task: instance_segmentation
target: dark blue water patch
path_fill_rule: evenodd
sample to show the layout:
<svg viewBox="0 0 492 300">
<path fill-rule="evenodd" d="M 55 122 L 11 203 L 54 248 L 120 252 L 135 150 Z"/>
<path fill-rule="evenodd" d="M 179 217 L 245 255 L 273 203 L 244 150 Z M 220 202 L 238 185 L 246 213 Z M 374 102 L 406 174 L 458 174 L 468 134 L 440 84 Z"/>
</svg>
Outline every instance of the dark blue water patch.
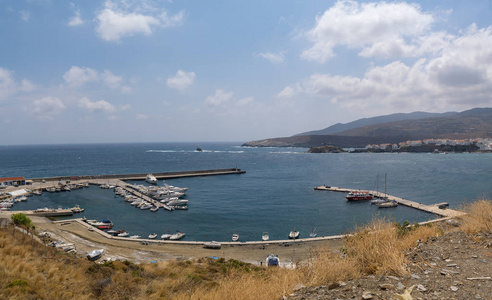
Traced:
<svg viewBox="0 0 492 300">
<path fill-rule="evenodd" d="M 296 228 L 304 238 L 316 227 L 319 235 L 333 235 L 347 232 L 357 225 L 367 223 L 375 216 L 385 217 L 399 223 L 407 220 L 412 223 L 432 219 L 433 215 L 403 206 L 385 209 L 379 209 L 368 202 L 352 203 L 346 201 L 343 193 L 315 191 L 314 187 L 324 185 L 352 188 L 384 190 L 384 174 L 387 174 L 386 187 L 388 193 L 426 204 L 449 202 L 452 209 L 486 195 L 490 197 L 492 160 L 492 154 L 454 154 L 444 155 L 422 154 L 308 154 L 304 148 L 243 148 L 235 144 L 217 143 L 199 144 L 205 152 L 196 152 L 196 143 L 155 144 L 73 145 L 42 146 L 0 147 L 0 176 L 24 176 L 28 178 L 56 176 L 163 172 L 238 167 L 245 170 L 246 174 L 187 178 L 167 180 L 169 184 L 189 188 L 186 197 L 189 201 L 189 210 L 169 212 L 162 210 L 155 213 L 135 208 L 121 198 L 115 198 L 112 191 L 93 186 L 84 189 L 32 197 L 25 203 L 15 204 L 15 210 L 33 209 L 44 207 L 70 207 L 78 204 L 87 210 L 79 216 L 85 216 L 89 219 L 111 219 L 115 224 L 115 229 L 125 229 L 131 233 L 146 236 L 153 232 L 160 234 L 180 230 L 186 232 L 186 240 L 210 240 L 229 241 L 233 232 L 238 232 L 241 240 L 259 240 L 263 231 L 269 232 L 272 239 L 285 239 L 291 229 Z"/>
</svg>

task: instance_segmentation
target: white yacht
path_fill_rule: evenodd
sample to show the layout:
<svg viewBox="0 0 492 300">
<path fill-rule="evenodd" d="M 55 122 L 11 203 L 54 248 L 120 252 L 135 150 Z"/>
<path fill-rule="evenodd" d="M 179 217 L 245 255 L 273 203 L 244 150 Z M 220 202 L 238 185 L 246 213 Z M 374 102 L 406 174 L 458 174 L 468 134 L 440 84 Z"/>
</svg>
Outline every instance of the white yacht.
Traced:
<svg viewBox="0 0 492 300">
<path fill-rule="evenodd" d="M 155 176 L 151 174 L 148 174 L 146 177 L 145 181 L 151 184 L 157 184 L 157 180 Z"/>
</svg>

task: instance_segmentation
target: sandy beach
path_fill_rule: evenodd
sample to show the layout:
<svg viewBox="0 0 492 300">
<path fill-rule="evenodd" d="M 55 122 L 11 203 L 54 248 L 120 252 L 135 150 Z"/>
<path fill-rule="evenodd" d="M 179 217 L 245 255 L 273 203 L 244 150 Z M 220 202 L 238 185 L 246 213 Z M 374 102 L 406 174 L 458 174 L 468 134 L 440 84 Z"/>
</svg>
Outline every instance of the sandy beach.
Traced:
<svg viewBox="0 0 492 300">
<path fill-rule="evenodd" d="M 309 258 L 316 249 L 321 246 L 328 246 L 334 249 L 341 248 L 342 239 L 304 242 L 291 242 L 279 244 L 272 243 L 255 245 L 248 244 L 230 245 L 222 245 L 222 249 L 206 249 L 201 245 L 163 244 L 151 243 L 144 245 L 137 241 L 128 241 L 108 239 L 95 231 L 91 231 L 77 222 L 54 223 L 45 217 L 31 217 L 38 233 L 44 231 L 49 232 L 53 240 L 61 240 L 75 245 L 79 255 L 83 255 L 95 249 L 105 249 L 103 258 L 110 257 L 114 259 L 129 260 L 138 263 L 149 263 L 153 261 L 162 261 L 174 259 L 189 259 L 212 256 L 221 257 L 228 259 L 235 259 L 259 265 L 264 262 L 267 254 L 278 254 L 282 266 L 291 266 Z"/>
</svg>

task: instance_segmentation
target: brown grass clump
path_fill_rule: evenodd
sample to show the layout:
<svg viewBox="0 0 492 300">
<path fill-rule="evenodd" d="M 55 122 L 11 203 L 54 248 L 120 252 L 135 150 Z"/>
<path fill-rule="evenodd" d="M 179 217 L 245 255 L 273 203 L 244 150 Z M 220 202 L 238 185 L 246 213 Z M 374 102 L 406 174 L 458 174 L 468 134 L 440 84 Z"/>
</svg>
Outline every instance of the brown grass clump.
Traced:
<svg viewBox="0 0 492 300">
<path fill-rule="evenodd" d="M 462 222 L 460 229 L 469 234 L 474 234 L 484 232 L 492 233 L 492 201 L 485 199 L 481 199 L 466 206 L 463 210 L 466 214 L 460 218 Z"/>
</svg>

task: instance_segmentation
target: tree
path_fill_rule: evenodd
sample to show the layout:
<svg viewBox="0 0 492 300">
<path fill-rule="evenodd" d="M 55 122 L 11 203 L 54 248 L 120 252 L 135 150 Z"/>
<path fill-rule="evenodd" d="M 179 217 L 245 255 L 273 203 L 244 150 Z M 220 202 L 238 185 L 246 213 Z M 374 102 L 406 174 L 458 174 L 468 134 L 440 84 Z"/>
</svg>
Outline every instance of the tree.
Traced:
<svg viewBox="0 0 492 300">
<path fill-rule="evenodd" d="M 19 213 L 11 215 L 11 219 L 14 225 L 14 229 L 13 234 L 14 235 L 15 230 L 15 226 L 18 226 L 25 229 L 25 230 L 29 231 L 29 229 L 32 225 L 32 221 L 26 215 L 21 213 Z"/>
</svg>

